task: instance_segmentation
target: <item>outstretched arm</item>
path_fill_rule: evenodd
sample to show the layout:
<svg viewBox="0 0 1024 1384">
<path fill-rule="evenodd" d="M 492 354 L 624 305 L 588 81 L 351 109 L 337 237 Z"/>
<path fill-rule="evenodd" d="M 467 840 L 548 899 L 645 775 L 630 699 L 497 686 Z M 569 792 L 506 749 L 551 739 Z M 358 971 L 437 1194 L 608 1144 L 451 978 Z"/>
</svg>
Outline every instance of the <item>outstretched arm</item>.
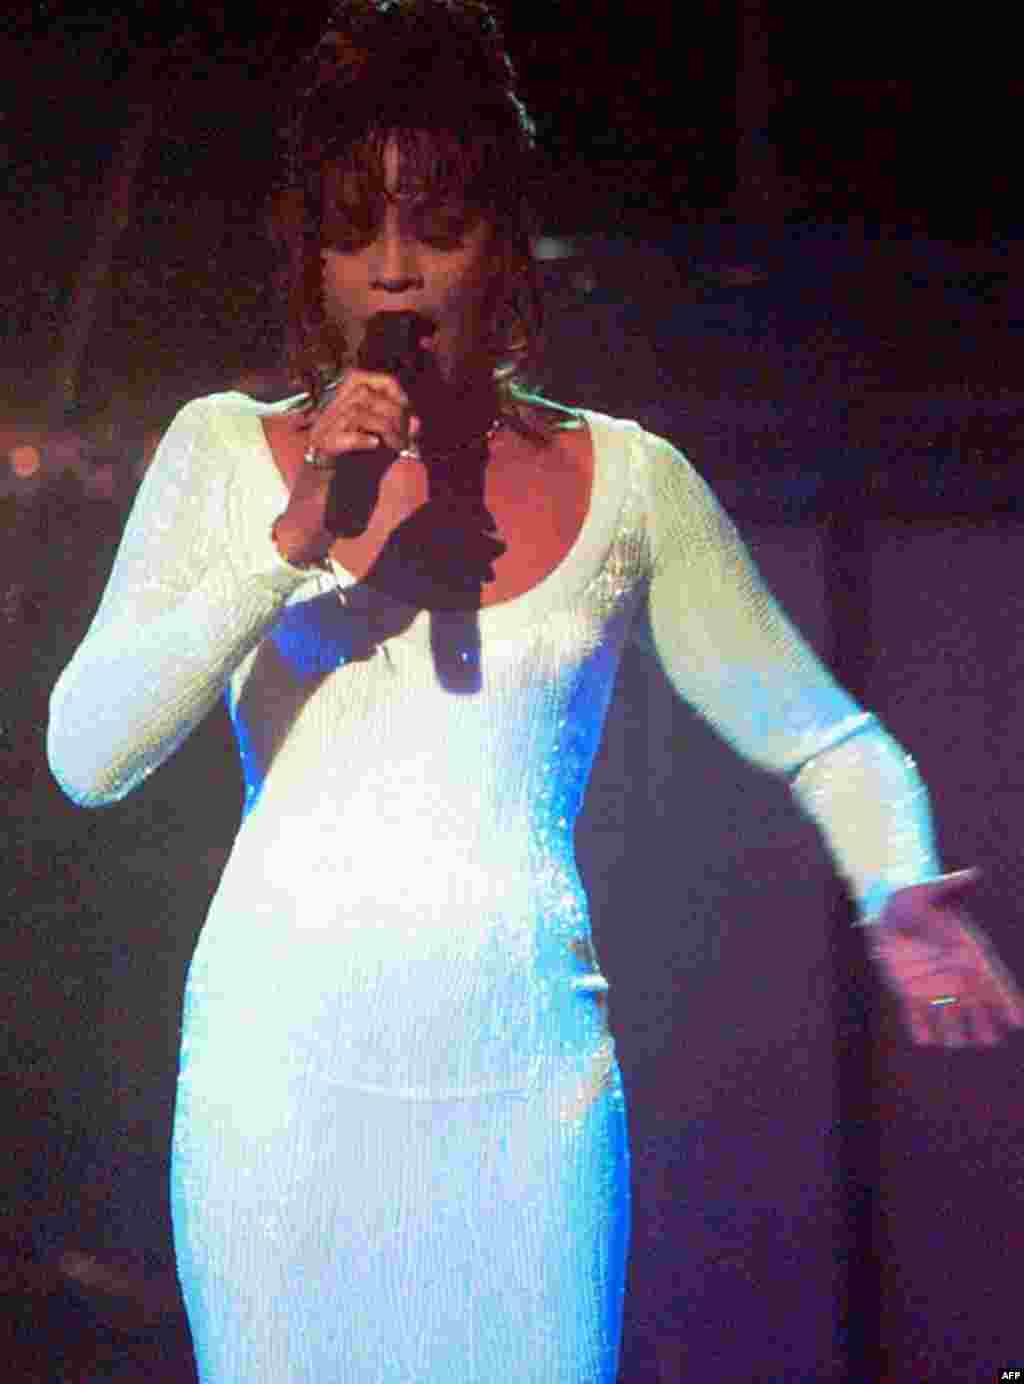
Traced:
<svg viewBox="0 0 1024 1384">
<path fill-rule="evenodd" d="M 887 982 L 899 995 L 912 1038 L 921 1043 L 937 1031 L 958 1035 L 962 1041 L 992 1042 L 1024 1012 L 1020 995 L 955 901 L 960 891 L 945 878 L 935 846 L 928 794 L 912 760 L 875 719 L 841 688 L 788 620 L 763 583 L 732 522 L 684 458 L 666 442 L 652 440 L 650 524 L 653 562 L 646 616 L 649 641 L 676 690 L 745 758 L 786 778 L 798 803 L 819 827 L 837 867 L 854 895 L 870 946 Z M 956 1003 L 931 1007 L 930 1000 L 956 994 Z"/>
</svg>

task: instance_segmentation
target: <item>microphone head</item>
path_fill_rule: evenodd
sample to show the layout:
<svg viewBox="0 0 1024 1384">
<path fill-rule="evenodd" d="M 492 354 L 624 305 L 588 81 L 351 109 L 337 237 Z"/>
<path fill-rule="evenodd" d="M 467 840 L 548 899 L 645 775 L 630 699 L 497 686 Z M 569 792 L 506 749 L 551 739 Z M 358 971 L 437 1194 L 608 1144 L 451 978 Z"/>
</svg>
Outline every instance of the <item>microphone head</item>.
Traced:
<svg viewBox="0 0 1024 1384">
<path fill-rule="evenodd" d="M 364 338 L 358 353 L 358 363 L 364 369 L 396 374 L 422 366 L 424 355 L 420 342 L 423 337 L 433 335 L 437 329 L 435 323 L 421 314 L 410 310 L 382 311 L 375 314 L 368 321 Z"/>
</svg>

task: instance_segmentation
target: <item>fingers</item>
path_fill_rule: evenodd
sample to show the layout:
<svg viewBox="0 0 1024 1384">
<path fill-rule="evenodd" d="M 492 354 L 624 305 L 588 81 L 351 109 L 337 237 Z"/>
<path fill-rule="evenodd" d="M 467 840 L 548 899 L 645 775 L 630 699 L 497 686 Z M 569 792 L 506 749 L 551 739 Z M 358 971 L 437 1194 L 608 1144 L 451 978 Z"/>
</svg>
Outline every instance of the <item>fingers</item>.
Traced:
<svg viewBox="0 0 1024 1384">
<path fill-rule="evenodd" d="M 998 1029 L 987 1006 L 977 1006 L 969 1013 L 976 1044 L 987 1047 L 997 1046 L 1002 1040 L 1002 1035 Z"/>
<path fill-rule="evenodd" d="M 1024 1028 L 1024 1009 L 1019 996 L 1015 990 L 1010 992 L 1001 991 L 998 998 L 992 1006 L 999 1019 L 1008 1030 Z"/>
<path fill-rule="evenodd" d="M 909 977 L 904 969 L 886 976 L 899 1000 L 905 1023 L 915 1044 L 953 1048 L 970 1046 L 993 1047 L 1024 1024 L 1024 1004 L 1013 980 L 994 960 L 973 951 L 954 965 L 917 970 Z"/>
<path fill-rule="evenodd" d="M 961 1048 L 967 1046 L 970 1038 L 965 1010 L 962 1003 L 932 1009 L 933 1021 L 938 1040 L 946 1048 Z"/>
<path fill-rule="evenodd" d="M 329 455 L 366 448 L 382 442 L 396 451 L 402 451 L 408 444 L 410 433 L 408 420 L 403 409 L 389 401 L 383 401 L 368 394 L 333 403 L 309 432 L 309 444 L 319 452 Z"/>
<path fill-rule="evenodd" d="M 327 404 L 316 418 L 308 432 L 309 445 L 326 456 L 376 446 L 380 440 L 397 452 L 405 449 L 419 430 L 419 420 L 412 416 L 408 397 L 395 377 L 382 373 L 353 369 L 347 372 Z"/>
<path fill-rule="evenodd" d="M 1024 1028 L 1024 1002 L 1015 991 L 1014 993 L 1005 997 L 1003 1007 L 1004 1017 L 1009 1026 L 1016 1028 Z"/>
<path fill-rule="evenodd" d="M 377 392 L 386 394 L 401 406 L 407 406 L 409 402 L 408 397 L 396 377 L 388 373 L 365 370 L 354 366 L 347 371 L 338 392 L 341 396 L 347 391 L 365 386 Z"/>
<path fill-rule="evenodd" d="M 955 1003 L 939 1006 L 918 1002 L 904 1003 L 904 1018 L 914 1043 L 920 1046 L 939 1046 L 950 1049 L 973 1047 L 991 1048 L 999 1045 L 1006 1035 L 1005 1017 L 997 1006 L 975 999 L 962 999 Z"/>
<path fill-rule="evenodd" d="M 1008 969 L 994 953 L 986 957 L 997 1006 L 1008 1025 L 1014 1027 L 1024 1027 L 1024 997 Z"/>
<path fill-rule="evenodd" d="M 989 948 L 980 948 L 976 963 L 976 974 L 970 983 L 970 992 L 976 1008 L 985 1005 L 985 1014 L 992 1014 L 1001 1031 L 1024 1028 L 1024 998 L 1010 972 L 996 955 Z"/>
<path fill-rule="evenodd" d="M 972 1033 L 965 1022 L 965 1011 L 957 1004 L 939 1008 L 913 1003 L 904 1006 L 904 1017 L 914 1043 L 919 1046 L 939 1046 L 951 1049 L 958 1049 L 969 1045 L 972 1041 Z M 991 1042 L 999 1042 L 989 1021 L 986 1027 L 977 1029 L 977 1040 L 989 1046 L 982 1034 L 991 1034 Z"/>
<path fill-rule="evenodd" d="M 904 1003 L 903 1008 L 903 1016 L 913 1042 L 920 1046 L 928 1046 L 937 1041 L 930 1021 L 930 1017 L 927 1010 L 916 1004 Z"/>
</svg>

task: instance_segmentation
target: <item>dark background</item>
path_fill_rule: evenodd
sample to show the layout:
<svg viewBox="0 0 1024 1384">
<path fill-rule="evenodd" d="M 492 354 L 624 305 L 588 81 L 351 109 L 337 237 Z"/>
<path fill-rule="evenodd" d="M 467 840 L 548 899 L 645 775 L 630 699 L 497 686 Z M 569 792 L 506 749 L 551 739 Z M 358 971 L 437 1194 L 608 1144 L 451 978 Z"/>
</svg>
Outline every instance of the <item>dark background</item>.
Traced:
<svg viewBox="0 0 1024 1384">
<path fill-rule="evenodd" d="M 911 44 L 882 11 L 808 23 L 804 8 L 736 3 L 668 7 L 645 0 L 628 7 L 520 3 L 505 10 L 524 95 L 541 128 L 549 232 L 560 253 L 543 268 L 552 318 L 545 386 L 552 397 L 639 419 L 687 451 L 737 518 L 775 590 L 817 648 L 916 757 L 933 793 L 948 865 L 982 864 L 977 915 L 1022 977 L 1017 834 L 1024 739 L 1017 714 L 1021 499 L 1021 243 L 1012 180 L 1020 82 L 989 71 L 1002 38 L 991 16 L 947 35 L 924 13 L 904 12 Z M 8 160 L 0 188 L 0 445 L 37 442 L 45 465 L 32 482 L 0 476 L 0 771 L 5 809 L 0 968 L 6 1080 L 0 1093 L 0 1275 L 7 1289 L 10 1377 L 28 1380 L 189 1380 L 187 1339 L 171 1288 L 165 1180 L 182 977 L 237 823 L 241 785 L 222 710 L 136 794 L 115 808 L 85 814 L 62 799 L 44 764 L 46 696 L 95 608 L 149 444 L 185 398 L 236 383 L 271 389 L 279 377 L 263 213 L 277 107 L 293 57 L 317 36 L 321 16 L 264 22 L 252 8 L 137 5 L 112 18 L 85 5 L 12 4 L 0 22 L 0 134 Z M 874 980 L 821 847 L 780 786 L 742 765 L 677 702 L 652 664 L 628 655 L 578 837 L 632 1110 L 636 1217 L 622 1380 L 673 1384 L 682 1378 L 986 1380 L 1023 1357 L 1017 1306 L 1024 1191 L 1019 1038 L 997 1054 L 915 1052 Z M 91 309 L 80 357 L 67 346 L 84 267 L 118 207 L 124 216 Z M 127 130 L 151 120 L 131 186 L 111 189 Z M 882 52 L 898 78 L 873 78 Z M 58 367 L 74 356 L 70 391 Z"/>
</svg>

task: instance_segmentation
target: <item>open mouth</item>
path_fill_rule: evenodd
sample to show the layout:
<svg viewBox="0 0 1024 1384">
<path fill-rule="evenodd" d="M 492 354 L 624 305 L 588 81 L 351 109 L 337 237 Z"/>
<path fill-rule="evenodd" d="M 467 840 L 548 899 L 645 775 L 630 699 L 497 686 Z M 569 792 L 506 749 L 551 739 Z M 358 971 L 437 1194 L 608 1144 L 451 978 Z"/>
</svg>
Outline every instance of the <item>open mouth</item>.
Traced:
<svg viewBox="0 0 1024 1384">
<path fill-rule="evenodd" d="M 436 322 L 416 310 L 396 308 L 377 312 L 365 324 L 363 338 L 358 351 L 359 364 L 365 369 L 392 371 L 403 365 L 408 367 L 424 349 L 423 340 L 432 337 L 437 330 Z"/>
<path fill-rule="evenodd" d="M 370 320 L 372 322 L 384 319 L 404 319 L 404 330 L 417 339 L 422 344 L 427 344 L 438 332 L 439 324 L 436 318 L 429 313 L 416 309 L 404 308 L 406 309 L 388 309 L 376 312 Z"/>
</svg>

